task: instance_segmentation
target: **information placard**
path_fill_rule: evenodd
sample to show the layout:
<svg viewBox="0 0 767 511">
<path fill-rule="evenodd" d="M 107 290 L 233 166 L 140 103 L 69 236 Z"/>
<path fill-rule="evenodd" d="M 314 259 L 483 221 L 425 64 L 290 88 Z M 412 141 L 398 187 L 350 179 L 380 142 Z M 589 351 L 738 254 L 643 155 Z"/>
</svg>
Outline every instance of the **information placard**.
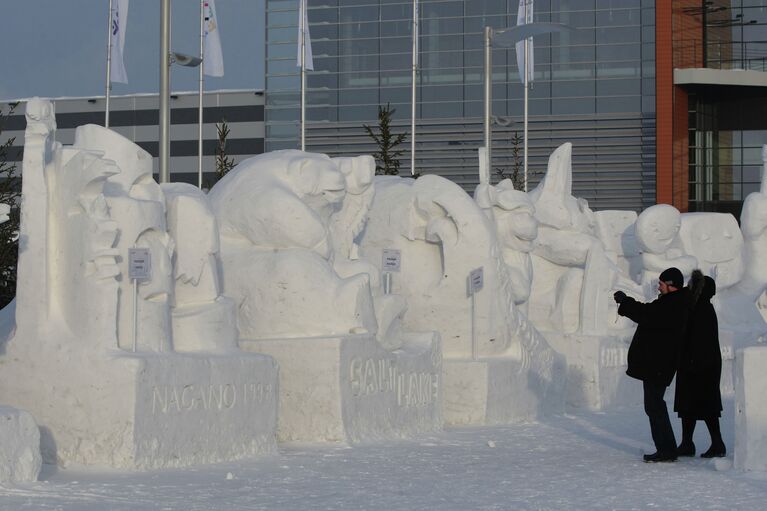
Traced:
<svg viewBox="0 0 767 511">
<path fill-rule="evenodd" d="M 129 278 L 133 280 L 151 280 L 151 253 L 149 249 L 145 248 L 129 248 Z"/>
<path fill-rule="evenodd" d="M 469 277 L 469 293 L 472 295 L 479 291 L 483 288 L 483 267 L 481 267 L 471 271 Z"/>
<path fill-rule="evenodd" d="M 382 268 L 384 272 L 399 272 L 401 265 L 401 251 L 398 249 L 383 249 L 382 264 Z"/>
</svg>

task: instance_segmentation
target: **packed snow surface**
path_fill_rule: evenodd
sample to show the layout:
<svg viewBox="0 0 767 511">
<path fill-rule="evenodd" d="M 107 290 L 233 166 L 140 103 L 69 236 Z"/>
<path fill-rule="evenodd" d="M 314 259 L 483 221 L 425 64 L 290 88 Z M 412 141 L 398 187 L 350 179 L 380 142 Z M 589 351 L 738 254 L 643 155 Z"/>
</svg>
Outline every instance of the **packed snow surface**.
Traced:
<svg viewBox="0 0 767 511">
<path fill-rule="evenodd" d="M 762 510 L 767 502 L 767 474 L 733 470 L 731 455 L 722 459 L 681 458 L 677 463 L 644 464 L 640 454 L 650 451 L 649 425 L 640 406 L 613 411 L 595 413 L 579 411 L 520 425 L 450 429 L 410 440 L 356 446 L 282 445 L 278 455 L 254 460 L 143 473 L 45 468 L 38 483 L 0 487 L 0 510 L 281 510 L 292 509 L 331 510 L 427 510 L 509 509 L 519 510 L 599 509 L 620 510 Z M 723 434 L 730 452 L 733 446 L 732 402 L 727 402 L 723 420 Z M 694 439 L 699 453 L 710 445 L 704 425 L 699 423 Z M 679 421 L 673 420 L 678 437 Z"/>
</svg>

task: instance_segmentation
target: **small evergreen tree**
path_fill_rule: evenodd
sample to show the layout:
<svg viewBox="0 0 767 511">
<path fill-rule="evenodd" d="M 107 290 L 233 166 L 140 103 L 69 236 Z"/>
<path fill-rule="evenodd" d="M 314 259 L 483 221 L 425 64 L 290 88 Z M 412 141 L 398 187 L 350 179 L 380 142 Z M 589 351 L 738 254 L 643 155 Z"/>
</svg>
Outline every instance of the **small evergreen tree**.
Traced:
<svg viewBox="0 0 767 511">
<path fill-rule="evenodd" d="M 362 125 L 367 133 L 374 141 L 378 147 L 378 151 L 372 154 L 376 161 L 376 175 L 398 175 L 400 164 L 399 158 L 405 151 L 394 149 L 406 139 L 409 133 L 405 132 L 395 135 L 391 131 L 391 122 L 393 114 L 396 110 L 388 104 L 384 107 L 379 105 L 378 110 L 378 120 L 377 133 L 369 125 Z"/>
<path fill-rule="evenodd" d="M 227 138 L 230 132 L 230 130 L 225 119 L 222 119 L 222 122 L 216 124 L 217 134 L 217 140 L 215 165 L 216 175 L 216 182 L 222 178 L 235 166 L 235 162 L 233 158 L 227 156 L 226 149 Z"/>
<path fill-rule="evenodd" d="M 520 146 L 524 139 L 515 131 L 512 136 L 511 140 L 512 146 L 512 157 L 513 161 L 510 172 L 505 171 L 508 169 L 501 167 L 497 167 L 495 170 L 496 175 L 500 181 L 504 179 L 509 179 L 511 180 L 515 190 L 524 190 L 523 159 L 523 155 Z"/>
<path fill-rule="evenodd" d="M 16 175 L 17 163 L 7 161 L 8 154 L 16 138 L 12 137 L 0 145 L 0 203 L 11 206 L 9 220 L 0 225 L 0 308 L 4 307 L 15 297 L 16 287 L 16 269 L 18 257 L 18 246 L 20 211 L 21 177 Z M 0 108 L 0 137 L 4 128 L 7 118 L 13 114 L 19 103 L 14 103 L 9 105 L 7 112 Z"/>
</svg>

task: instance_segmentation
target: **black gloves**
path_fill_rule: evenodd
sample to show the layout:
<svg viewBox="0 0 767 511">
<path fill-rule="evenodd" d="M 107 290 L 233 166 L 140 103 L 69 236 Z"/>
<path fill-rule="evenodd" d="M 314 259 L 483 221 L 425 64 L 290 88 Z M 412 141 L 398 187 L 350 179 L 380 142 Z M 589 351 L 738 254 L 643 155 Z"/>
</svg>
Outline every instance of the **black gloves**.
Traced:
<svg viewBox="0 0 767 511">
<path fill-rule="evenodd" d="M 627 297 L 627 295 L 622 291 L 618 291 L 614 293 L 613 297 L 616 303 L 619 304 L 623 302 Z"/>
</svg>

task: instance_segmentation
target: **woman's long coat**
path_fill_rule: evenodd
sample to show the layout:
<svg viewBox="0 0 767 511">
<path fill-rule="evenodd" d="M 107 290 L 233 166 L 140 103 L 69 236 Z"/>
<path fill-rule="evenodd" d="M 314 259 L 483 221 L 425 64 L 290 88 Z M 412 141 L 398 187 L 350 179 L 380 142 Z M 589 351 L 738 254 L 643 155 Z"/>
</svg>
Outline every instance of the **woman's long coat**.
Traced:
<svg viewBox="0 0 767 511">
<path fill-rule="evenodd" d="M 722 361 L 718 333 L 718 322 L 714 308 L 710 301 L 716 292 L 714 280 L 706 276 L 702 291 L 690 314 L 688 326 L 682 349 L 677 375 L 674 409 L 681 418 L 703 419 L 721 416 L 722 406 L 720 384 Z"/>
</svg>

